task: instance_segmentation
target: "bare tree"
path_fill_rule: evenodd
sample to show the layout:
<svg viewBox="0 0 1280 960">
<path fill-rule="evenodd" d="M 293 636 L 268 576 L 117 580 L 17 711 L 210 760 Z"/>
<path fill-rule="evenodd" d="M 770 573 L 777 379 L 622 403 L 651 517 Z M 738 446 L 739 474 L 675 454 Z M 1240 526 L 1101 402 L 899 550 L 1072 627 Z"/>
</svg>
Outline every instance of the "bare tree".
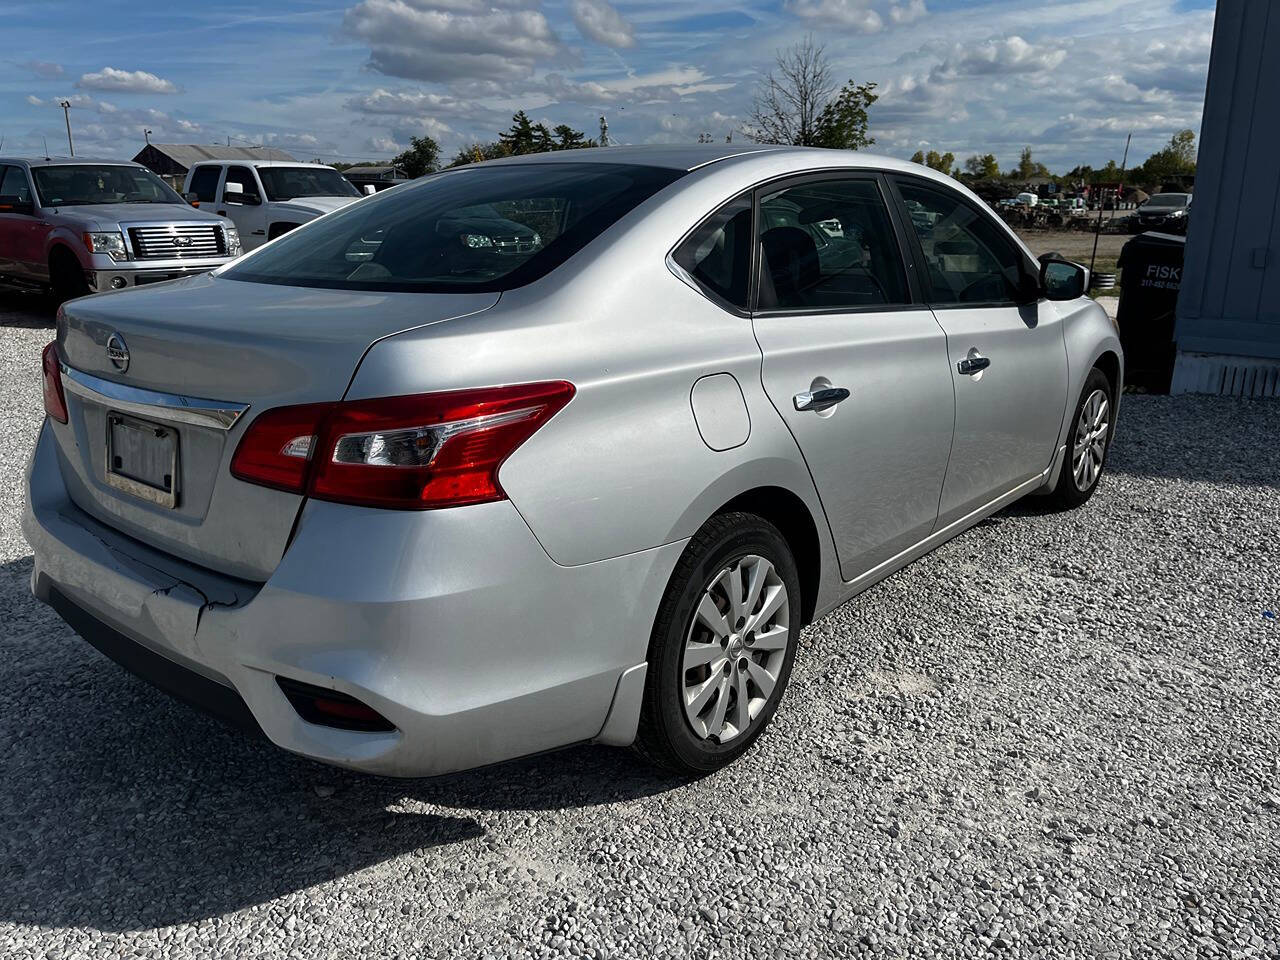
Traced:
<svg viewBox="0 0 1280 960">
<path fill-rule="evenodd" d="M 785 51 L 777 52 L 775 70 L 768 72 L 760 81 L 756 91 L 751 118 L 753 139 L 761 143 L 819 146 L 819 123 L 823 110 L 836 90 L 823 46 L 816 45 L 810 35 L 802 42 Z"/>
</svg>

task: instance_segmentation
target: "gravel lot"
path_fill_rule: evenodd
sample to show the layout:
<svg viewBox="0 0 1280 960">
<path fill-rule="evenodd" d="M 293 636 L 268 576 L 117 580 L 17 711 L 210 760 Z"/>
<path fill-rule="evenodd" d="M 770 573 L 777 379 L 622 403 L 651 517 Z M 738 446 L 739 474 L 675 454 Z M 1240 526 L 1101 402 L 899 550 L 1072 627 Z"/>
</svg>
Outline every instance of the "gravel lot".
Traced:
<svg viewBox="0 0 1280 960">
<path fill-rule="evenodd" d="M 809 628 L 781 714 L 755 750 L 730 770 L 691 785 L 657 777 L 623 751 L 582 748 L 434 781 L 382 781 L 332 770 L 237 736 L 130 677 L 78 639 L 28 593 L 29 551 L 19 532 L 21 468 L 39 417 L 38 352 L 51 335 L 44 312 L 0 299 L 0 438 L 9 454 L 0 465 L 0 949 L 2 957 L 754 957 L 1125 957 L 1280 956 L 1280 619 L 1280 484 L 1280 404 L 1203 398 L 1126 397 L 1110 475 L 1088 507 L 1071 515 L 1042 515 L 1032 500 L 988 521 Z"/>
</svg>

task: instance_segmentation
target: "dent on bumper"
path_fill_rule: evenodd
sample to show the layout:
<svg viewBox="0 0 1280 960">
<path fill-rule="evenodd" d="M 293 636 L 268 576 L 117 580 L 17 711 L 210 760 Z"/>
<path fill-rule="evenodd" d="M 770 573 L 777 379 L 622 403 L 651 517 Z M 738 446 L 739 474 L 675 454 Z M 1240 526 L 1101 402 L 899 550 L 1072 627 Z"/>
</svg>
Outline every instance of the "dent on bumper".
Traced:
<svg viewBox="0 0 1280 960">
<path fill-rule="evenodd" d="M 632 729 L 634 718 L 609 716 L 622 673 L 644 662 L 654 610 L 683 546 L 682 542 L 581 567 L 561 567 L 549 559 L 510 502 L 414 514 L 311 502 L 304 508 L 294 540 L 268 583 L 256 585 L 221 576 L 152 550 L 96 523 L 67 498 L 46 425 L 29 468 L 29 499 L 22 526 L 35 554 L 31 587 L 46 602 L 55 589 L 100 620 L 151 650 L 238 692 L 267 737 L 284 748 L 327 762 L 392 776 L 432 776 L 595 738 L 609 722 L 609 732 Z M 345 692 L 369 704 L 397 725 L 389 734 L 347 731 L 306 723 L 290 706 L 275 681 L 281 675 Z M 639 709 L 632 697 L 620 695 L 620 710 Z"/>
</svg>

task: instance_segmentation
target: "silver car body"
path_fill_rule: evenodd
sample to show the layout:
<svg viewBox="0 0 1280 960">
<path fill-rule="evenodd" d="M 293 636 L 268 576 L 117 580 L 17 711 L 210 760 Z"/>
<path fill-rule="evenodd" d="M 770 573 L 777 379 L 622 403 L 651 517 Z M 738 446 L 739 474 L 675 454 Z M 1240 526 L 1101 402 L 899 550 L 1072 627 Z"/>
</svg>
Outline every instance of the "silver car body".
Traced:
<svg viewBox="0 0 1280 960">
<path fill-rule="evenodd" d="M 869 170 L 908 173 L 965 193 L 954 181 L 898 160 L 862 154 L 788 148 L 682 147 L 575 151 L 578 162 L 630 162 L 689 170 L 543 279 L 500 294 L 367 293 L 245 283 L 208 275 L 148 290 L 72 303 L 57 328 L 71 423 L 44 422 L 32 460 L 24 530 L 35 552 L 32 588 L 41 600 L 61 598 L 146 648 L 240 695 L 267 736 L 282 747 L 331 763 L 396 777 L 437 774 L 584 741 L 626 744 L 635 736 L 654 614 L 684 545 L 705 521 L 731 503 L 759 510 L 784 529 L 798 558 L 806 620 L 821 615 L 1007 504 L 1052 484 L 1065 453 L 1072 411 L 1090 369 L 1101 362 L 1119 381 L 1121 348 L 1106 313 L 1089 298 L 1014 308 L 904 308 L 846 316 L 746 315 L 711 302 L 669 257 L 672 250 L 704 217 L 746 189 L 809 171 Z M 386 396 L 540 380 L 571 380 L 574 399 L 509 458 L 500 471 L 507 501 L 410 513 L 334 504 L 239 482 L 228 474 L 231 453 L 252 412 L 286 404 Z M 103 482 L 105 415 L 110 409 L 177 425 L 182 434 L 184 498 L 173 511 L 124 494 Z M 279 690 L 277 675 L 344 692 L 376 708 L 397 727 L 381 734 L 331 729 L 302 720 Z M 851 399 L 823 415 L 796 409 L 792 396 L 827 382 L 850 389 Z M 135 355 L 124 376 L 114 367 L 103 345 L 120 331 Z M 993 361 L 982 376 L 960 376 L 955 365 L 978 347 Z M 498 162 L 555 163 L 563 154 Z"/>
</svg>

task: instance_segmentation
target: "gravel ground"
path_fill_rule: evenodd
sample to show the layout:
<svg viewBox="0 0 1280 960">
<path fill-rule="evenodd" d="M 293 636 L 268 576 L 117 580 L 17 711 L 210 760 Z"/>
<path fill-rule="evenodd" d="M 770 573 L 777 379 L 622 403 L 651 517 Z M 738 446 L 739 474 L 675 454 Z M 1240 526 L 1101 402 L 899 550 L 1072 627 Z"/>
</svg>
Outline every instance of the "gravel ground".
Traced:
<svg viewBox="0 0 1280 960">
<path fill-rule="evenodd" d="M 1280 404 L 1204 398 L 1126 397 L 1109 476 L 1090 505 L 1070 515 L 1043 515 L 1032 501 L 998 515 L 809 628 L 781 714 L 756 748 L 731 769 L 690 785 L 655 776 L 624 751 L 581 748 L 433 781 L 382 781 L 329 769 L 237 736 L 130 677 L 82 642 L 28 594 L 29 551 L 19 532 L 20 468 L 39 416 L 38 353 L 51 335 L 40 314 L 0 302 L 0 439 L 10 454 L 0 466 L 0 944 L 3 957 L 833 957 L 1280 957 L 1280 761 L 1277 730 L 1280 591 Z"/>
</svg>

